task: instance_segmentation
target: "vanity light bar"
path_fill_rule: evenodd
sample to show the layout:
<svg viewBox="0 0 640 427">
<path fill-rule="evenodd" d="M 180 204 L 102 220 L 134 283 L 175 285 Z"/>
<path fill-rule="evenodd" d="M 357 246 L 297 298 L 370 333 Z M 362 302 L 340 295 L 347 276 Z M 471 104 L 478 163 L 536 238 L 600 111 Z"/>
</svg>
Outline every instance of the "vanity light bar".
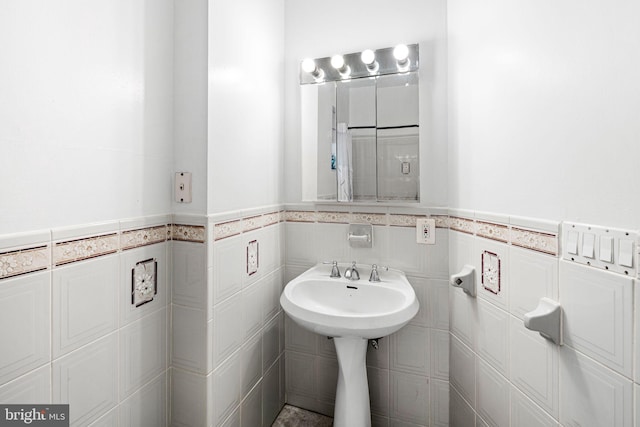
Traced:
<svg viewBox="0 0 640 427">
<path fill-rule="evenodd" d="M 382 75 L 417 71 L 419 67 L 419 54 L 418 43 L 408 45 L 400 45 L 393 47 L 347 54 L 330 57 L 312 59 L 308 58 L 302 61 L 300 65 L 300 84 L 314 84 L 358 78 L 372 77 Z"/>
</svg>

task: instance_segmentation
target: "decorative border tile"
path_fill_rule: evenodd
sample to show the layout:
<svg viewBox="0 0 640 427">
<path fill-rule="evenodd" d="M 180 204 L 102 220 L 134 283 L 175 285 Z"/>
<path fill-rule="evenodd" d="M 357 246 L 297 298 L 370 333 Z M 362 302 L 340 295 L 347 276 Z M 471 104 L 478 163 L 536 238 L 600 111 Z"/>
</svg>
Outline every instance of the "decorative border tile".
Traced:
<svg viewBox="0 0 640 427">
<path fill-rule="evenodd" d="M 204 226 L 200 226 L 177 224 L 172 224 L 172 240 L 177 241 L 184 241 L 198 243 L 204 243 L 206 240 L 206 229 Z"/>
<path fill-rule="evenodd" d="M 71 262 L 80 261 L 109 254 L 116 253 L 119 248 L 119 237 L 118 233 L 104 235 L 54 243 L 53 252 L 53 264 L 56 266 L 63 265 Z"/>
<path fill-rule="evenodd" d="M 498 241 L 505 242 L 509 242 L 509 227 L 505 225 L 490 223 L 482 221 L 476 221 L 476 234 L 479 236 Z"/>
<path fill-rule="evenodd" d="M 0 253 L 0 279 L 8 278 L 19 275 L 48 269 L 50 265 L 50 247 L 47 245 L 34 248 Z"/>
<path fill-rule="evenodd" d="M 125 250 L 166 241 L 168 237 L 167 226 L 164 225 L 155 227 L 145 228 L 135 230 L 125 231 L 120 235 L 120 249 Z"/>
<path fill-rule="evenodd" d="M 351 214 L 344 212 L 338 212 L 322 211 L 316 213 L 316 218 L 317 222 L 324 223 L 336 223 L 347 224 L 351 222 Z"/>
<path fill-rule="evenodd" d="M 315 212 L 311 211 L 285 211 L 285 220 L 289 222 L 315 222 L 316 218 Z"/>
<path fill-rule="evenodd" d="M 449 217 L 449 228 L 458 231 L 470 234 L 475 234 L 475 221 L 470 219 L 455 217 Z"/>
<path fill-rule="evenodd" d="M 373 225 L 387 225 L 388 221 L 387 220 L 387 214 L 375 213 L 353 212 L 352 217 L 353 222 L 358 223 L 364 222 L 369 223 Z"/>
<path fill-rule="evenodd" d="M 283 211 L 279 212 L 276 212 L 270 213 L 263 215 L 264 220 L 263 224 L 265 227 L 271 225 L 281 222 L 283 217 L 284 217 L 283 212 Z"/>
<path fill-rule="evenodd" d="M 241 224 L 241 220 L 236 220 L 215 224 L 214 227 L 214 240 L 218 240 L 240 234 L 242 231 Z"/>
<path fill-rule="evenodd" d="M 389 225 L 394 226 L 411 227 L 415 227 L 417 222 L 417 217 L 425 217 L 423 216 L 410 215 L 396 214 L 389 214 Z"/>
<path fill-rule="evenodd" d="M 263 227 L 264 219 L 262 215 L 258 215 L 250 217 L 241 219 L 241 224 L 242 232 L 246 232 L 254 230 Z"/>
<path fill-rule="evenodd" d="M 436 226 L 436 228 L 449 228 L 449 218 L 448 216 L 440 215 L 435 215 L 430 217 L 435 220 Z"/>
<path fill-rule="evenodd" d="M 510 234 L 510 240 L 513 245 L 557 256 L 558 254 L 558 235 L 554 234 L 540 232 L 513 227 L 512 226 Z"/>
</svg>

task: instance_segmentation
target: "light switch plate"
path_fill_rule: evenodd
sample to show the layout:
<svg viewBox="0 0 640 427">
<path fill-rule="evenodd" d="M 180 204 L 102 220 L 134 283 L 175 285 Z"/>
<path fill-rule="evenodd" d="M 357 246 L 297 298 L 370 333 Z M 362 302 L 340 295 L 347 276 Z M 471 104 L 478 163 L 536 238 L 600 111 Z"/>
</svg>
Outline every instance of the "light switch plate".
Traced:
<svg viewBox="0 0 640 427">
<path fill-rule="evenodd" d="M 246 259 L 247 267 L 247 273 L 249 276 L 254 274 L 257 272 L 259 265 L 258 240 L 253 240 L 248 243 L 247 248 L 247 261 Z"/>
<path fill-rule="evenodd" d="M 179 203 L 192 203 L 192 174 L 189 172 L 176 172 L 175 177 L 175 201 Z"/>
<path fill-rule="evenodd" d="M 420 244 L 435 244 L 435 231 L 436 233 L 435 219 L 429 218 L 419 218 L 416 222 L 416 242 Z"/>
</svg>

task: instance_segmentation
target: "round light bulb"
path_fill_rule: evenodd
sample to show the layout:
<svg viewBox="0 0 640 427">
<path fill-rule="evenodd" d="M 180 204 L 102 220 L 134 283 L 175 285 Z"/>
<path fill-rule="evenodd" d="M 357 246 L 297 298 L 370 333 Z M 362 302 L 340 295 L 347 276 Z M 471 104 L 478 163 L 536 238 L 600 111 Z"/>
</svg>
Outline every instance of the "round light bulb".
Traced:
<svg viewBox="0 0 640 427">
<path fill-rule="evenodd" d="M 301 66 L 303 71 L 307 73 L 313 73 L 316 69 L 316 65 L 314 60 L 310 58 L 305 58 L 302 62 Z"/>
<path fill-rule="evenodd" d="M 364 64 L 369 65 L 374 63 L 375 59 L 375 54 L 372 50 L 368 49 L 364 50 L 361 54 L 361 59 Z"/>
<path fill-rule="evenodd" d="M 345 64 L 344 59 L 342 55 L 334 55 L 331 59 L 331 64 L 334 68 L 339 70 L 343 69 Z"/>
<path fill-rule="evenodd" d="M 393 54 L 396 60 L 401 63 L 405 62 L 407 59 L 409 54 L 409 50 L 407 46 L 403 44 L 400 44 L 395 47 L 393 51 Z"/>
</svg>

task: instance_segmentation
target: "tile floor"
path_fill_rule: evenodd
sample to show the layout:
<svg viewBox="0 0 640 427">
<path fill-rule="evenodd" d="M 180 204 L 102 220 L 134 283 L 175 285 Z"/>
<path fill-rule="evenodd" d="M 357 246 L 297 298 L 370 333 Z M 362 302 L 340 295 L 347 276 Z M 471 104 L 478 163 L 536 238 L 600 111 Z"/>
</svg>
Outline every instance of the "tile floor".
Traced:
<svg viewBox="0 0 640 427">
<path fill-rule="evenodd" d="M 333 419 L 329 417 L 310 411 L 289 405 L 285 405 L 272 425 L 272 427 L 331 427 L 333 424 Z"/>
</svg>

